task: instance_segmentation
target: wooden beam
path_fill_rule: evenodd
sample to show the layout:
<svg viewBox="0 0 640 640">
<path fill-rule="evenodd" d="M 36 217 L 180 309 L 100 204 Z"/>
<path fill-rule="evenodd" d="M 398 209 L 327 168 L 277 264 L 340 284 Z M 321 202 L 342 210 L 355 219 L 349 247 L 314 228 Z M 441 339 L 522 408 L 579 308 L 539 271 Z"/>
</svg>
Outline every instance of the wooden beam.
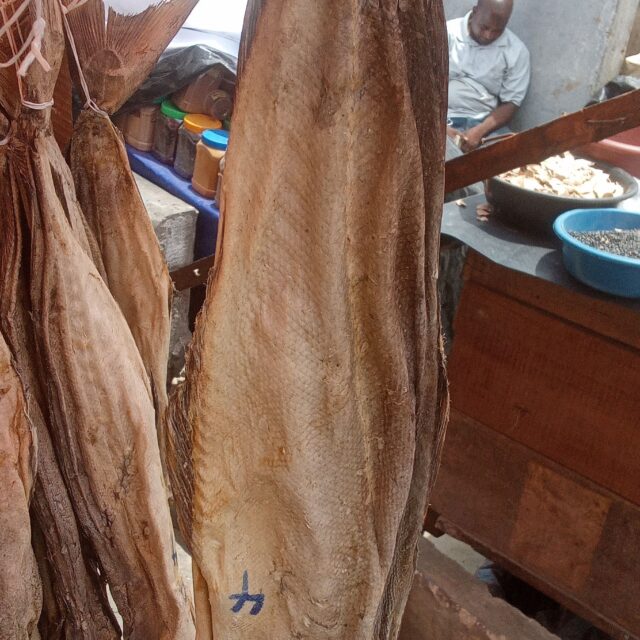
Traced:
<svg viewBox="0 0 640 640">
<path fill-rule="evenodd" d="M 454 159 L 446 163 L 445 189 L 447 193 L 495 176 L 515 168 L 542 161 L 552 155 L 565 152 L 592 142 L 596 142 L 640 125 L 640 90 L 634 90 L 618 97 L 595 105 L 508 138 Z"/>
<path fill-rule="evenodd" d="M 213 266 L 215 257 L 213 255 L 201 259 L 191 264 L 170 273 L 172 279 L 176 290 L 181 291 L 189 289 L 206 284 L 209 272 Z"/>
<path fill-rule="evenodd" d="M 446 193 L 527 164 L 539 162 L 552 155 L 603 139 L 640 125 L 640 90 L 635 90 L 618 97 L 563 117 L 546 124 L 513 136 L 454 159 L 446 163 Z M 213 264 L 213 255 L 171 273 L 177 291 L 184 290 L 206 283 L 209 270 Z M 258 9 L 261 2 L 253 1 Z"/>
<path fill-rule="evenodd" d="M 478 581 L 455 562 L 438 551 L 431 542 L 421 538 L 419 545 L 418 564 L 411 593 L 405 611 L 399 640 L 494 640 L 501 638 L 524 640 L 557 640 L 557 636 L 551 634 L 540 625 L 501 599 L 492 597 L 486 585 Z"/>
</svg>

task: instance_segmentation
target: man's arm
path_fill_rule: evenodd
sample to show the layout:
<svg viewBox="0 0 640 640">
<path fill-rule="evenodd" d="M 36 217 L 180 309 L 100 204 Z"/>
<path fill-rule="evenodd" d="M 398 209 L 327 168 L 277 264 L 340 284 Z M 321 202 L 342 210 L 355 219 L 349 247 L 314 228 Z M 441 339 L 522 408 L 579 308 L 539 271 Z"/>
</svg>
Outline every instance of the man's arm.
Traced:
<svg viewBox="0 0 640 640">
<path fill-rule="evenodd" d="M 508 124 L 514 116 L 526 96 L 530 80 L 530 55 L 525 46 L 521 45 L 508 54 L 508 70 L 498 97 L 500 104 L 481 124 L 471 129 L 464 134 L 462 142 L 463 151 L 468 152 L 478 147 L 481 143 L 482 139 L 494 131 Z"/>
<path fill-rule="evenodd" d="M 515 115 L 519 108 L 516 104 L 510 103 L 505 103 L 500 105 L 480 124 L 462 133 L 462 141 L 461 148 L 465 153 L 473 150 L 480 146 L 483 138 L 487 137 L 490 133 L 507 125 Z"/>
</svg>

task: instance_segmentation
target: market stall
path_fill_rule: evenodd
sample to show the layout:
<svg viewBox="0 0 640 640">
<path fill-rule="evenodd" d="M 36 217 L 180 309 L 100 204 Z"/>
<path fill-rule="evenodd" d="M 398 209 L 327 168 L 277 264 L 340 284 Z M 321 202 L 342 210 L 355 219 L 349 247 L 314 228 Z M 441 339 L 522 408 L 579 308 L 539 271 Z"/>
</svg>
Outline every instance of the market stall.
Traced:
<svg viewBox="0 0 640 640">
<path fill-rule="evenodd" d="M 483 195 L 445 206 L 441 233 L 469 247 L 460 302 L 455 315 L 453 347 L 449 362 L 452 414 L 429 519 L 431 531 L 460 538 L 616 638 L 640 637 L 638 606 L 640 571 L 636 550 L 640 544 L 640 469 L 637 452 L 640 442 L 640 301 L 603 294 L 578 282 L 565 269 L 560 244 L 509 227 L 496 218 L 478 219 L 476 209 L 485 201 Z"/>
</svg>

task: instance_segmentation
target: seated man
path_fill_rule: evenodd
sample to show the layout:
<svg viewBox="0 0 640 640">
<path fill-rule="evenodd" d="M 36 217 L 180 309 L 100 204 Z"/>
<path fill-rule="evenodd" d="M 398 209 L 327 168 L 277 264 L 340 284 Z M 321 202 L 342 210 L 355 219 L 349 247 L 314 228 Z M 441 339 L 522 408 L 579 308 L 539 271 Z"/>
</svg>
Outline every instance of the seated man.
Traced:
<svg viewBox="0 0 640 640">
<path fill-rule="evenodd" d="M 515 34 L 506 28 L 513 9 L 513 0 L 478 0 L 477 5 L 465 17 L 448 21 L 447 25 L 450 57 L 448 115 L 448 134 L 452 137 L 461 136 L 460 146 L 463 151 L 468 152 L 478 147 L 484 138 L 493 133 L 509 132 L 506 128 L 526 96 L 530 79 L 530 57 L 527 48 Z"/>
</svg>

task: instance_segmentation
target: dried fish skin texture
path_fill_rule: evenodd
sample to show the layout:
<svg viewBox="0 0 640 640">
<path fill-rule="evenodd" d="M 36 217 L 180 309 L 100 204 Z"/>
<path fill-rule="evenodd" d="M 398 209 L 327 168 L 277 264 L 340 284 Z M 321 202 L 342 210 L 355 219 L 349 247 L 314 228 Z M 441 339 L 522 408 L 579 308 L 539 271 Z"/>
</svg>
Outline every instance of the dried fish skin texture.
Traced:
<svg viewBox="0 0 640 640">
<path fill-rule="evenodd" d="M 40 381 L 41 369 L 36 351 L 31 315 L 28 275 L 29 269 L 29 233 L 24 233 L 26 222 L 21 203 L 21 194 L 28 199 L 36 190 L 27 167 L 27 144 L 12 136 L 11 142 L 0 150 L 0 173 L 3 187 L 0 192 L 0 327 L 11 350 L 15 368 L 26 390 L 25 397 L 29 420 L 37 436 L 37 474 L 31 507 L 37 543 L 34 547 L 44 587 L 43 612 L 39 624 L 41 635 L 49 640 L 115 640 L 121 637 L 121 632 L 109 605 L 104 587 L 95 570 L 96 562 L 90 549 L 82 545 L 77 523 L 66 487 L 62 478 L 50 436 L 44 389 L 47 381 Z M 59 156 L 50 156 L 54 176 L 63 163 L 53 140 L 48 151 L 55 151 Z M 87 240 L 79 226 L 75 231 L 79 241 Z M 72 201 L 67 201 L 68 208 L 72 209 Z M 59 183 L 64 183 L 63 171 Z M 67 182 L 73 184 L 69 174 Z"/>
<path fill-rule="evenodd" d="M 172 284 L 167 267 L 150 220 L 131 171 L 123 142 L 108 118 L 89 110 L 80 114 L 73 135 L 71 147 L 71 167 L 79 201 L 91 233 L 95 237 L 102 258 L 107 285 L 123 314 L 134 338 L 151 383 L 161 454 L 164 455 L 164 437 L 163 428 L 167 403 L 166 383 L 171 323 L 170 310 L 172 294 Z"/>
<path fill-rule="evenodd" d="M 54 445 L 83 535 L 94 551 L 124 622 L 124 639 L 190 639 L 195 636 L 188 599 L 177 570 L 171 520 L 164 487 L 155 428 L 155 413 L 148 377 L 127 323 L 85 249 L 81 246 L 66 217 L 64 203 L 58 200 L 46 151 L 52 140 L 37 136 L 27 159 L 39 197 L 37 203 L 27 199 L 24 204 L 31 231 L 31 301 L 37 347 L 43 374 L 48 381 L 48 405 Z"/>
<path fill-rule="evenodd" d="M 225 173 L 223 222 L 217 261 L 189 357 L 186 386 L 172 399 L 169 465 L 181 523 L 193 553 L 198 638 L 267 640 L 273 638 L 375 640 L 395 638 L 412 579 L 416 545 L 441 443 L 447 404 L 440 343 L 436 279 L 443 176 L 446 69 L 445 22 L 440 2 L 266 1 L 242 78 L 231 143 Z"/>
<path fill-rule="evenodd" d="M 0 334 L 0 475 L 2 486 L 0 497 L 0 640 L 26 640 L 39 638 L 37 626 L 42 604 L 42 590 L 35 557 L 31 545 L 31 529 L 29 517 L 29 502 L 33 481 L 33 458 L 35 451 L 31 428 L 27 418 L 25 400 L 21 383 L 13 367 L 9 350 L 4 340 Z"/>
</svg>

